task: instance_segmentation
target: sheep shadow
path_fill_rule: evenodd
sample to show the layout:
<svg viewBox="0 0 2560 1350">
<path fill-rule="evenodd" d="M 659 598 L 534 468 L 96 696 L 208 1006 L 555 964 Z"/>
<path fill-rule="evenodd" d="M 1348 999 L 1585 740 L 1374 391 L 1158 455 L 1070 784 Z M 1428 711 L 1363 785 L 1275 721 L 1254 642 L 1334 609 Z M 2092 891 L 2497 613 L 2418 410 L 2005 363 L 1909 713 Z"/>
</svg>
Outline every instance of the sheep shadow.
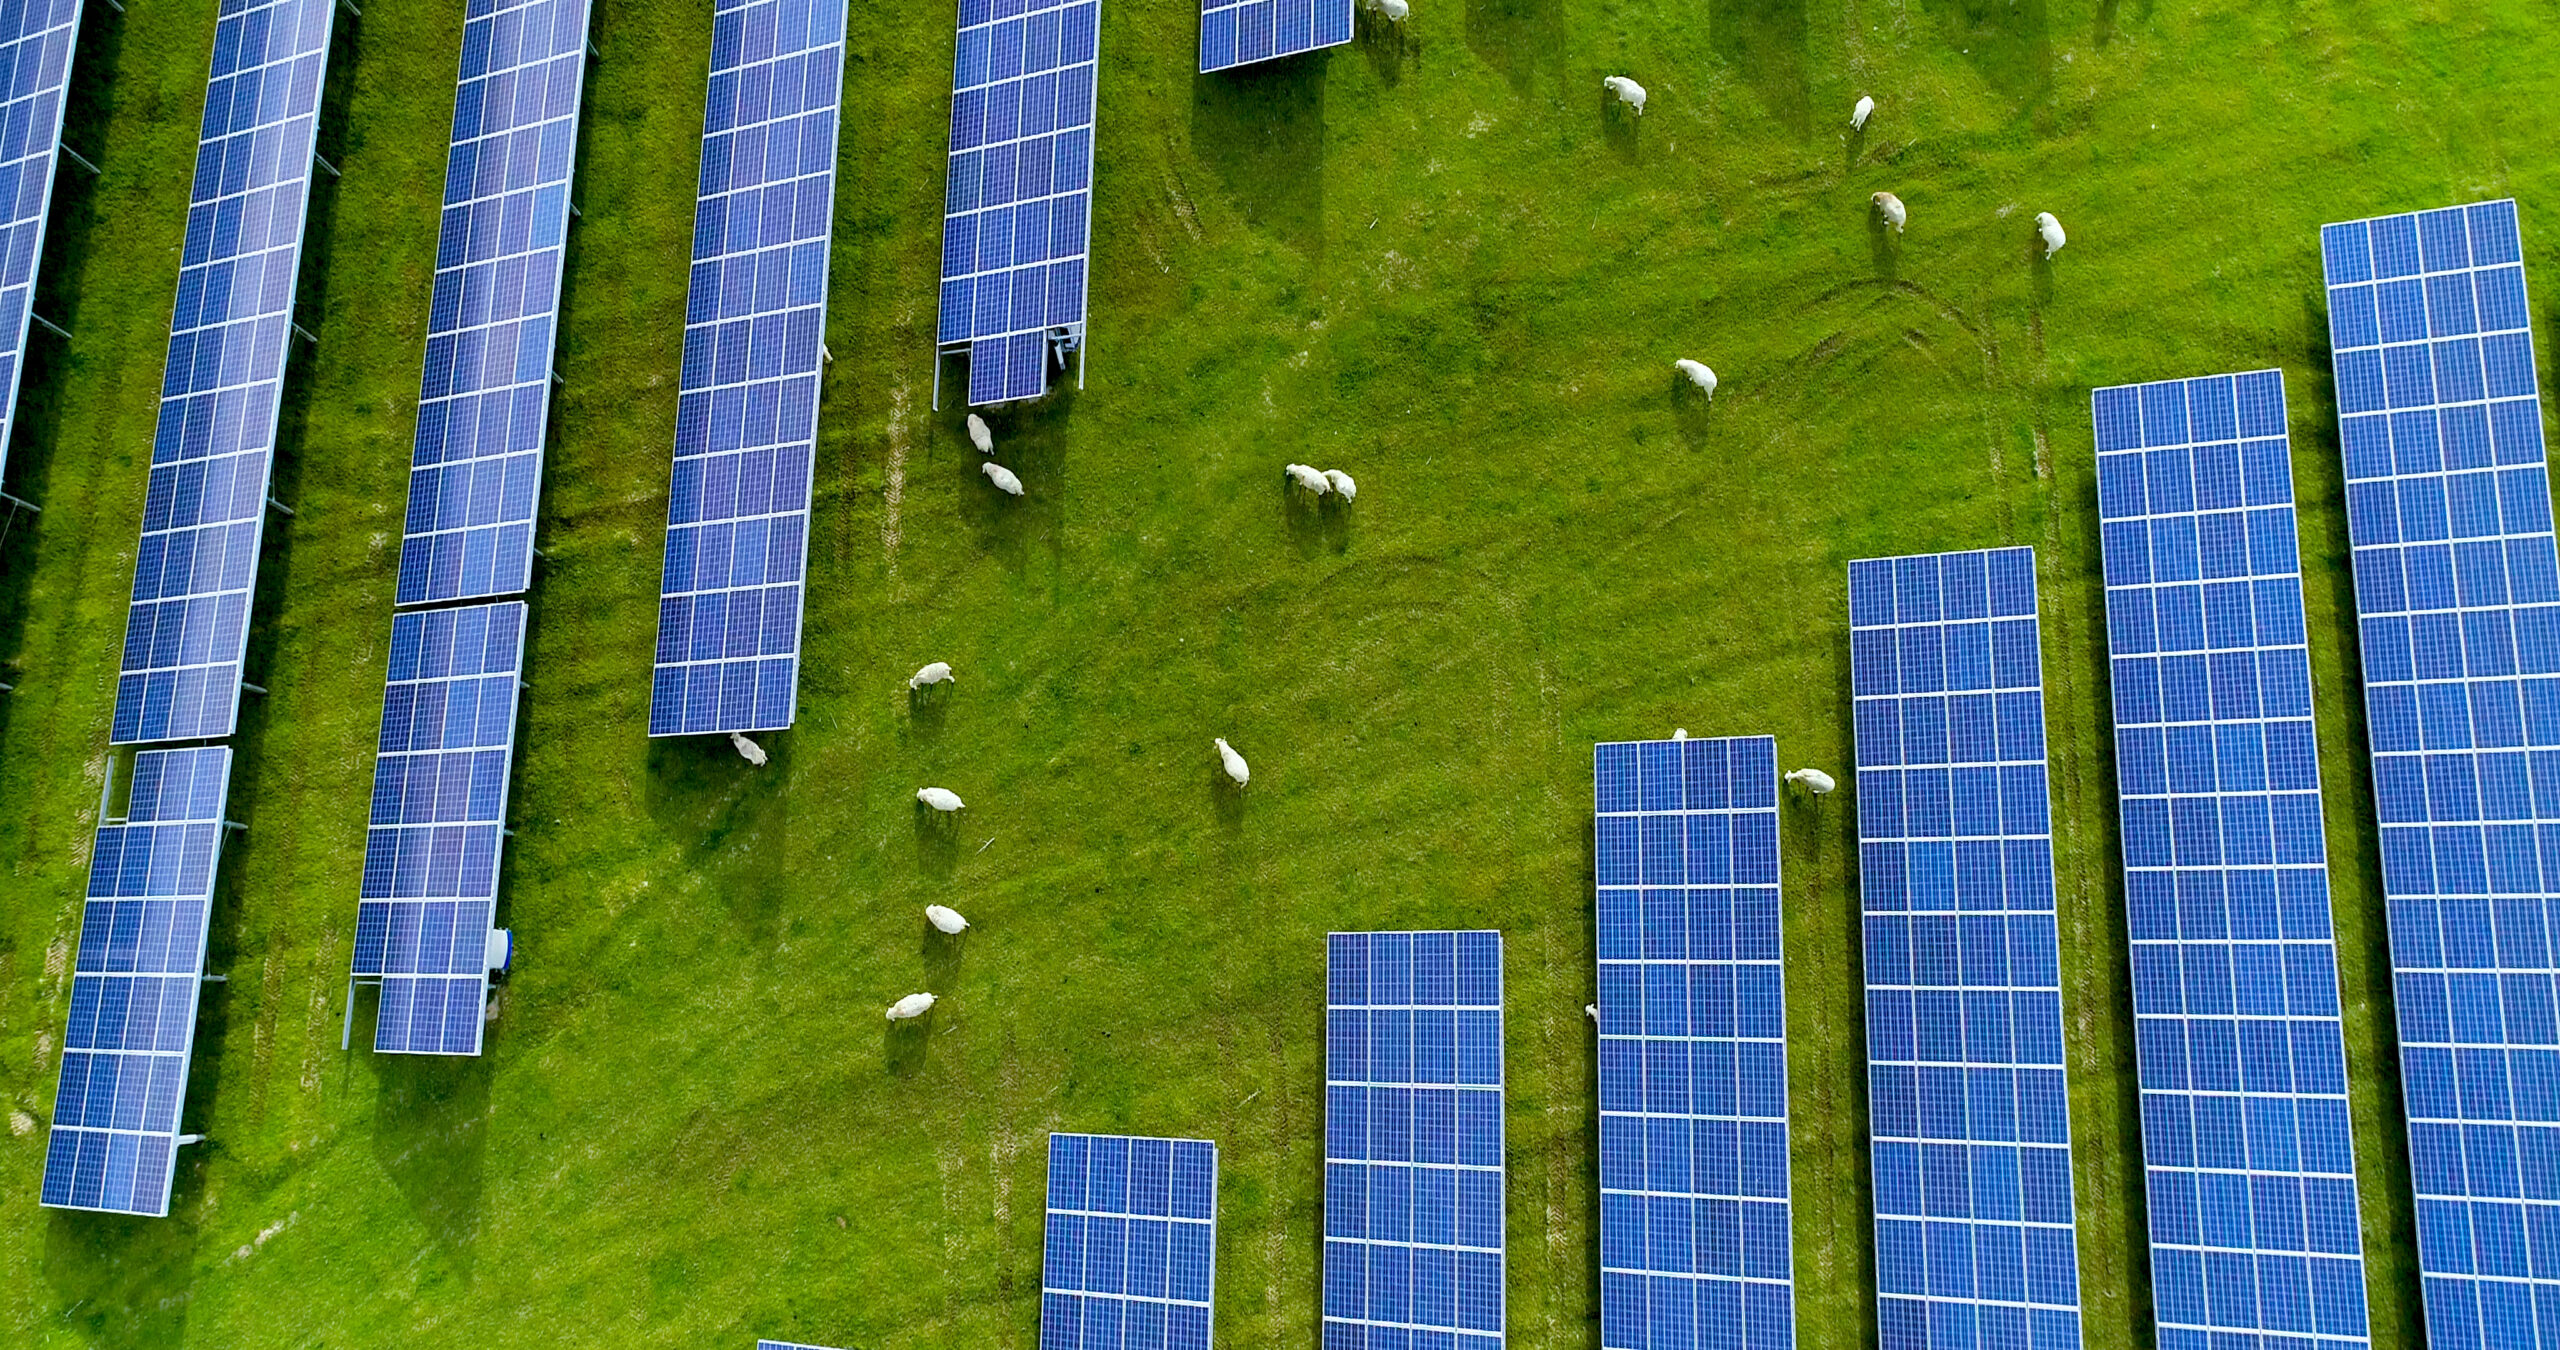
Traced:
<svg viewBox="0 0 2560 1350">
<path fill-rule="evenodd" d="M 938 811 L 919 800 L 914 805 L 914 833 L 919 868 L 926 876 L 946 880 L 955 871 L 961 840 L 955 817 L 959 814 Z"/>
<path fill-rule="evenodd" d="M 882 1042 L 882 1068 L 892 1078 L 912 1078 L 926 1066 L 929 1060 L 931 1026 L 935 1019 L 935 1011 L 929 1010 L 921 1016 L 903 1021 L 885 1020 Z"/>
<path fill-rule="evenodd" d="M 1327 552 L 1339 555 L 1347 551 L 1350 537 L 1351 510 L 1333 494 L 1317 495 L 1295 485 L 1284 473 L 1280 484 L 1285 522 L 1294 548 L 1302 559 L 1316 557 Z"/>
<path fill-rule="evenodd" d="M 1320 263 L 1325 241 L 1326 73 L 1330 52 L 1321 51 L 1194 77 L 1190 127 L 1192 150 L 1210 165 L 1249 226 L 1267 232 L 1314 263 Z"/>
<path fill-rule="evenodd" d="M 1900 236 L 1870 201 L 1867 208 L 1867 221 L 1873 270 L 1878 279 L 1888 281 L 1899 280 Z"/>
<path fill-rule="evenodd" d="M 1564 37 L 1561 0 L 1470 0 L 1465 15 L 1466 44 L 1486 64 L 1502 74 L 1516 96 L 1528 94 L 1541 67 L 1554 65 L 1558 54 L 1569 49 Z"/>
<path fill-rule="evenodd" d="M 2053 294 L 2053 264 L 2045 252 L 2041 238 L 2031 232 L 2025 250 L 2029 268 L 2033 303 L 2040 309 L 2051 302 Z"/>
<path fill-rule="evenodd" d="M 907 697 L 908 712 L 907 739 L 912 743 L 929 746 L 939 741 L 945 728 L 948 700 L 945 693 L 950 687 L 947 683 L 910 688 Z"/>
<path fill-rule="evenodd" d="M 1213 754 L 1207 767 L 1207 783 L 1213 809 L 1219 825 L 1231 836 L 1241 835 L 1245 822 L 1247 789 L 1228 778 L 1219 759 Z"/>
<path fill-rule="evenodd" d="M 1422 43 L 1408 36 L 1405 24 L 1395 22 L 1373 9 L 1363 0 L 1355 12 L 1355 30 L 1364 54 L 1382 85 L 1391 88 L 1400 82 L 1409 61 L 1418 73 L 1421 63 Z"/>
<path fill-rule="evenodd" d="M 1599 93 L 1598 112 L 1603 140 L 1631 164 L 1641 158 L 1640 124 L 1643 116 L 1620 102 L 1616 94 L 1605 85 L 1594 81 Z"/>
<path fill-rule="evenodd" d="M 923 922 L 923 932 L 918 953 L 924 970 L 928 988 L 937 991 L 947 990 L 955 986 L 965 957 L 971 934 L 969 929 L 957 934 L 944 934 L 927 922 Z"/>
<path fill-rule="evenodd" d="M 1704 448 L 1713 428 L 1713 399 L 1690 381 L 1687 376 L 1675 370 L 1671 375 L 1670 399 L 1677 428 L 1685 445 L 1693 451 Z"/>
<path fill-rule="evenodd" d="M 1934 12 L 1948 39 L 1960 48 L 1986 84 L 2013 100 L 2020 112 L 2032 108 L 2050 87 L 2055 60 L 2046 0 L 1922 0 L 1922 8 Z"/>
</svg>

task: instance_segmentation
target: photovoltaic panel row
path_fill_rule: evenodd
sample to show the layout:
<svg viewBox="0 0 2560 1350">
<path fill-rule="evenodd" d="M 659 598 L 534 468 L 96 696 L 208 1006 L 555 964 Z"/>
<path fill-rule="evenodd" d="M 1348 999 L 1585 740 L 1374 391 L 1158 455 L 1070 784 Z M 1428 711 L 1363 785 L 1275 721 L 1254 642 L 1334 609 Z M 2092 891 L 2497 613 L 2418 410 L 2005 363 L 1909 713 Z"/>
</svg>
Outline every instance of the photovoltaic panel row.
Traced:
<svg viewBox="0 0 2560 1350">
<path fill-rule="evenodd" d="M 2560 813 L 2545 766 L 2560 744 L 2560 581 L 2515 203 L 2496 201 L 2327 226 L 2322 233 L 2377 820 L 2380 828 L 2428 1344 L 2435 1349 L 2560 1347 L 2560 1013 L 2555 1013 L 2553 929 L 2560 921 Z"/>
<path fill-rule="evenodd" d="M 221 7 L 197 157 L 113 725 L 115 744 L 223 737 L 234 731 L 263 523 L 267 509 L 280 390 L 290 341 L 320 101 L 336 0 L 233 1 Z"/>
<path fill-rule="evenodd" d="M 757 1350 L 829 1350 L 831 1348 L 802 1343 L 767 1340 L 758 1340 Z"/>
<path fill-rule="evenodd" d="M 96 834 L 73 979 L 72 1000 L 41 1188 L 44 1206 L 164 1216 L 168 1211 L 207 943 L 207 929 L 223 837 L 231 754 L 227 747 L 141 752 L 135 756 L 127 816 L 103 823 Z"/>
<path fill-rule="evenodd" d="M 32 302 L 56 177 L 65 101 L 82 14 L 82 0 L 16 0 L 0 7 L 0 471 L 4 473 L 32 318 Z"/>
<path fill-rule="evenodd" d="M 529 585 L 578 126 L 592 0 L 481 0 L 465 23 L 397 595 L 403 605 L 511 594 Z"/>
<path fill-rule="evenodd" d="M 1984 1346 L 2046 1350 L 2080 1345 L 2074 1209 L 2033 550 L 2015 548 L 1855 561 L 1849 583 L 1881 1350 Z"/>
<path fill-rule="evenodd" d="M 1599 1027 L 1601 1343 L 1606 1350 L 1772 1349 L 1794 1345 L 1788 1113 L 1775 745 L 1771 737 L 1603 743 L 1595 747 Z"/>
<path fill-rule="evenodd" d="M 714 19 L 650 725 L 652 736 L 784 729 L 794 721 L 804 597 L 805 555 L 825 317 L 846 16 L 844 0 L 723 0 Z"/>
<path fill-rule="evenodd" d="M 2093 395 L 2120 811 L 2133 977 L 2155 1317 L 2162 1350 L 2270 1343 L 2335 1350 L 2368 1344 L 2361 1242 L 2282 376 L 2269 371 L 2097 389 Z"/>
<path fill-rule="evenodd" d="M 1354 0 L 1202 0 L 1199 71 L 1206 73 L 1350 42 L 1353 30 Z"/>
<path fill-rule="evenodd" d="M 382 986 L 374 1048 L 379 1052 L 478 1055 L 487 989 L 486 943 L 493 915 L 511 775 L 526 605 L 509 602 L 396 614 L 377 757 L 364 875 L 351 976 Z"/>
<path fill-rule="evenodd" d="M 1209 1141 L 1053 1133 L 1050 1137 L 1046 1228 L 1042 1275 L 1041 1350 L 1207 1350 L 1212 1342 L 1211 1307 L 1214 1287 L 1217 1150 Z"/>
<path fill-rule="evenodd" d="M 1040 396 L 1048 390 L 1053 361 L 1080 345 L 1085 334 L 1099 0 L 960 0 L 951 118 L 939 324 L 940 351 L 966 351 L 969 363 L 968 403 L 980 405 Z"/>
<path fill-rule="evenodd" d="M 1323 1338 L 1326 1350 L 1389 1350 L 1430 1344 L 1448 1350 L 1495 1350 L 1504 1343 L 1504 1144 L 1501 936 L 1492 931 L 1335 933 L 1329 936 Z"/>
</svg>

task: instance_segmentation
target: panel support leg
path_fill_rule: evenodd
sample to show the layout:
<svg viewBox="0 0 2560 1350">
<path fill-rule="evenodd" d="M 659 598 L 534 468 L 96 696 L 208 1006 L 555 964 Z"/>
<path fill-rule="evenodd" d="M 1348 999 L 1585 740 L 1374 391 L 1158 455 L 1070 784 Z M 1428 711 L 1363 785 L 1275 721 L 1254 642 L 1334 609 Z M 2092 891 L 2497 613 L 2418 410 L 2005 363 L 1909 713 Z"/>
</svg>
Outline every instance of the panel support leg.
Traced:
<svg viewBox="0 0 2560 1350">
<path fill-rule="evenodd" d="M 317 342 L 316 336 L 312 334 L 309 330 L 297 322 L 292 324 L 292 330 L 297 337 L 316 346 Z"/>
<path fill-rule="evenodd" d="M 345 1011 L 342 1023 L 342 1052 L 347 1051 L 351 1045 L 352 1021 L 356 998 L 356 982 L 351 978 L 348 987 Z"/>
<path fill-rule="evenodd" d="M 40 508 L 29 502 L 12 494 L 0 490 L 0 501 L 6 501 L 13 509 L 40 514 Z"/>
<path fill-rule="evenodd" d="M 202 983 L 212 984 L 217 983 L 227 983 L 227 974 L 205 974 L 200 977 Z"/>
<path fill-rule="evenodd" d="M 267 503 L 271 508 L 289 518 L 294 518 L 298 514 L 292 509 L 270 496 Z"/>
<path fill-rule="evenodd" d="M 97 165 L 68 146 L 57 142 L 57 152 L 82 168 L 93 176 L 101 176 L 101 171 Z"/>
<path fill-rule="evenodd" d="M 325 158 L 315 152 L 313 156 L 313 161 L 333 178 L 342 178 L 340 171 Z"/>
<path fill-rule="evenodd" d="M 41 315 L 30 311 L 29 317 L 32 321 L 58 336 L 67 340 L 71 335 L 68 330 L 53 322 Z"/>
<path fill-rule="evenodd" d="M 821 347 L 822 360 L 831 365 L 835 359 L 828 344 L 822 342 Z"/>
<path fill-rule="evenodd" d="M 268 691 L 265 687 L 243 680 L 241 686 L 244 690 L 262 697 L 266 696 Z"/>
</svg>

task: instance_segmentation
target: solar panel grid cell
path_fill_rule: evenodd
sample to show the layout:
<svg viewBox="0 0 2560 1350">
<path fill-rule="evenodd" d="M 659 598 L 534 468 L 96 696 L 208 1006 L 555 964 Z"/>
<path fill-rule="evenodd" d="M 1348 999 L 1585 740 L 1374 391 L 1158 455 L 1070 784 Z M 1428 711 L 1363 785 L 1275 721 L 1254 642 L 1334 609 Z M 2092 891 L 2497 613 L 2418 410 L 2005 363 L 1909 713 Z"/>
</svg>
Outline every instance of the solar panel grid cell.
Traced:
<svg viewBox="0 0 2560 1350">
<path fill-rule="evenodd" d="M 1207 1350 L 1212 1343 L 1217 1151 L 1208 1141 L 1067 1134 L 1051 1134 L 1042 1283 L 1041 1350 L 1123 1347 L 1169 1350 Z"/>
<path fill-rule="evenodd" d="M 1601 1338 L 1605 1350 L 1662 1350 L 1717 1345 L 1746 1350 L 1793 1346 L 1794 1320 L 1775 746 L 1766 736 L 1600 744 L 1595 749 L 1600 1015 Z"/>
<path fill-rule="evenodd" d="M 1199 71 L 1205 73 L 1347 43 L 1354 32 L 1354 0 L 1202 0 Z"/>
<path fill-rule="evenodd" d="M 2193 1350 L 2261 1334 L 2327 1350 L 2368 1344 L 2360 1238 L 2282 378 L 2274 370 L 2095 390 L 2093 397 L 2129 930 L 2132 948 L 2155 1315 L 2163 1350 Z"/>
<path fill-rule="evenodd" d="M 2552 926 L 2560 900 L 2559 812 L 2548 771 L 2560 760 L 2560 584 L 2515 202 L 2507 200 L 2325 226 L 2322 233 L 2376 810 L 2380 831 L 2428 1343 L 2435 1347 L 2560 1348 L 2560 1033 L 2555 1033 Z"/>
<path fill-rule="evenodd" d="M 1991 1345 L 2047 1350 L 2081 1342 L 2033 552 L 2016 548 L 1855 561 L 1849 580 L 1879 1305 L 1882 1350 Z"/>
<path fill-rule="evenodd" d="M 81 0 L 19 0 L 0 7 L 0 470 L 4 472 L 32 318 L 32 296 L 52 201 L 67 87 L 82 13 Z"/>
</svg>

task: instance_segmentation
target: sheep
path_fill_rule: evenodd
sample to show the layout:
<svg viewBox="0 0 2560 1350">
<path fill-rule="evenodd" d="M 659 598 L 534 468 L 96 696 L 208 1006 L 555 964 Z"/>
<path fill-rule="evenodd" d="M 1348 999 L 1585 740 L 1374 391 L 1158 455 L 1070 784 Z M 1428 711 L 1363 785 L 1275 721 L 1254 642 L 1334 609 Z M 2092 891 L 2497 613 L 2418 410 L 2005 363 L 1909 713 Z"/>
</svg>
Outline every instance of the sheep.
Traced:
<svg viewBox="0 0 2560 1350">
<path fill-rule="evenodd" d="M 1352 476 L 1340 470 L 1327 469 L 1322 471 L 1334 493 L 1347 503 L 1356 499 L 1357 485 Z"/>
<path fill-rule="evenodd" d="M 1872 203 L 1883 219 L 1898 235 L 1904 231 L 1907 219 L 1907 210 L 1903 202 L 1894 194 L 1888 191 L 1878 191 L 1871 196 Z"/>
<path fill-rule="evenodd" d="M 1821 770 L 1810 768 L 1800 768 L 1784 775 L 1785 781 L 1803 788 L 1812 795 L 1818 796 L 1830 794 L 1836 789 L 1837 783 L 1831 776 Z"/>
<path fill-rule="evenodd" d="M 1391 23 L 1401 24 L 1409 15 L 1409 0 L 1369 0 L 1369 7 L 1378 12 Z"/>
<path fill-rule="evenodd" d="M 992 461 L 987 461 L 981 464 L 982 471 L 995 487 L 1007 494 L 1018 498 L 1024 495 L 1023 483 L 1012 471 Z"/>
<path fill-rule="evenodd" d="M 911 691 L 930 685 L 957 682 L 949 662 L 935 661 L 919 669 L 907 682 Z"/>
<path fill-rule="evenodd" d="M 992 455 L 995 449 L 990 429 L 976 413 L 970 413 L 966 419 L 967 433 L 971 442 L 978 452 L 984 455 Z"/>
<path fill-rule="evenodd" d="M 2048 260 L 2066 244 L 2067 238 L 2063 229 L 2056 217 L 2051 212 L 2039 212 L 2035 218 L 2038 234 L 2044 246 L 2043 257 Z"/>
<path fill-rule="evenodd" d="M 904 996 L 888 1008 L 886 1016 L 888 1021 L 896 1022 L 921 1017 L 937 1004 L 937 997 L 929 992 L 920 992 Z"/>
<path fill-rule="evenodd" d="M 1586 1004 L 1584 1011 L 1587 1017 L 1596 1024 L 1600 1019 L 1600 1012 L 1598 1005 L 1594 1004 Z"/>
<path fill-rule="evenodd" d="M 945 906 L 934 904 L 926 906 L 925 915 L 932 926 L 944 934 L 958 934 L 970 927 L 969 922 L 958 912 Z"/>
<path fill-rule="evenodd" d="M 1875 108 L 1875 100 L 1870 96 L 1862 95 L 1857 101 L 1853 110 L 1851 122 L 1853 131 L 1862 131 Z"/>
<path fill-rule="evenodd" d="M 1647 90 L 1628 76 L 1613 75 L 1604 78 L 1604 87 L 1616 96 L 1618 100 L 1630 106 L 1638 117 L 1643 114 L 1647 99 Z"/>
<path fill-rule="evenodd" d="M 965 804 L 956 793 L 942 787 L 926 787 L 918 790 L 916 796 L 918 800 L 938 812 L 948 813 L 962 810 Z"/>
<path fill-rule="evenodd" d="M 1213 744 L 1219 755 L 1225 773 L 1239 788 L 1249 784 L 1250 770 L 1246 760 L 1222 738 L 1213 738 Z"/>
<path fill-rule="evenodd" d="M 757 743 L 738 732 L 731 732 L 730 737 L 731 744 L 736 751 L 753 766 L 762 767 L 767 763 L 767 754 Z"/>
<path fill-rule="evenodd" d="M 1319 496 L 1329 495 L 1332 490 L 1332 482 L 1323 472 L 1304 464 L 1292 463 L 1284 466 L 1284 473 L 1293 483 Z"/>
<path fill-rule="evenodd" d="M 1719 385 L 1719 378 L 1711 368 L 1700 362 L 1686 358 L 1675 360 L 1675 368 L 1705 394 L 1710 403 Z"/>
</svg>

